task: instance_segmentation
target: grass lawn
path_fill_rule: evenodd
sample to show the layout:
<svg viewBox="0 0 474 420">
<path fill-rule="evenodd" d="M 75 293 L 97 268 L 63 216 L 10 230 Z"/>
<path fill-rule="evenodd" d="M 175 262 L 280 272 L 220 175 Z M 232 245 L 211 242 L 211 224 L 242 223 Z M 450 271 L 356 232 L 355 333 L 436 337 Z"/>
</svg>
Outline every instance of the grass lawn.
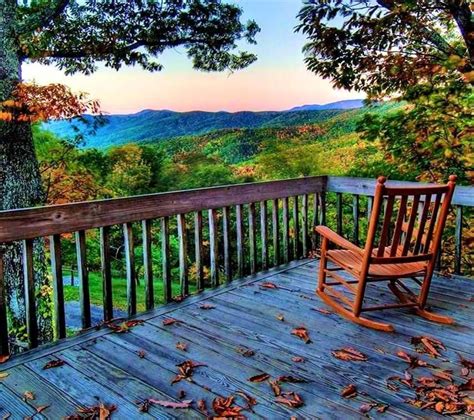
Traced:
<svg viewBox="0 0 474 420">
<path fill-rule="evenodd" d="M 112 281 L 113 303 L 114 308 L 127 311 L 127 298 L 126 279 L 119 276 L 113 276 Z M 100 273 L 94 272 L 89 272 L 89 283 L 91 304 L 99 306 L 103 306 L 102 278 Z M 136 286 L 137 304 L 137 312 L 145 311 L 145 289 L 143 280 L 141 278 L 140 285 Z M 79 301 L 79 287 L 75 286 L 65 285 L 64 289 L 65 301 Z M 154 281 L 155 305 L 159 305 L 164 303 L 163 294 L 163 285 L 161 280 Z M 173 296 L 179 295 L 180 291 L 179 282 L 173 282 L 172 287 Z M 190 293 L 194 293 L 196 290 L 195 284 L 190 284 Z M 76 279 L 76 285 L 78 280 Z"/>
</svg>

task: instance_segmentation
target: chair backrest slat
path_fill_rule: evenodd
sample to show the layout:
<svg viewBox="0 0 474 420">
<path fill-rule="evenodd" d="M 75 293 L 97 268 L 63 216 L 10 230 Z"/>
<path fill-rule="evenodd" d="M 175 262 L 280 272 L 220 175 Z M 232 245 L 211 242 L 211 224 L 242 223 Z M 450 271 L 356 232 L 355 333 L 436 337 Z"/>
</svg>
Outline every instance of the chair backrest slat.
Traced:
<svg viewBox="0 0 474 420">
<path fill-rule="evenodd" d="M 455 177 L 451 176 L 448 185 L 425 186 L 405 189 L 398 187 L 385 186 L 385 178 L 379 178 L 374 199 L 379 205 L 373 211 L 378 214 L 372 214 L 370 221 L 366 246 L 367 258 L 385 264 L 390 263 L 390 259 L 399 261 L 404 258 L 410 258 L 410 261 L 433 261 L 441 240 L 440 232 L 444 227 L 455 186 Z M 380 232 L 378 247 L 375 242 L 376 232 Z M 385 211 L 381 204 L 386 199 Z M 376 256 L 371 252 L 377 247 Z M 397 214 L 392 224 L 393 213 Z M 383 218 L 379 227 L 382 212 Z M 393 235 L 390 234 L 393 225 Z"/>
</svg>

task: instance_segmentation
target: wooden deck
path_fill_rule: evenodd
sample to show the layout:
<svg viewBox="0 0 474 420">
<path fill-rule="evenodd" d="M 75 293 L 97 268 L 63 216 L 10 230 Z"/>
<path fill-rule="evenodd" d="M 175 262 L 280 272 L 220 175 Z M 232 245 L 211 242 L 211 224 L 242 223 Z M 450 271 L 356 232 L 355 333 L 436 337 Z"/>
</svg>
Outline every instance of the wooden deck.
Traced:
<svg viewBox="0 0 474 420">
<path fill-rule="evenodd" d="M 394 354 L 400 350 L 415 354 L 410 337 L 428 335 L 439 339 L 447 346 L 442 358 L 430 359 L 426 354 L 417 356 L 443 369 L 452 369 L 456 381 L 462 381 L 458 353 L 469 359 L 474 359 L 473 306 L 474 281 L 464 278 L 435 278 L 430 299 L 431 307 L 456 318 L 456 326 L 441 326 L 411 315 L 408 309 L 367 314 L 375 318 L 387 320 L 395 325 L 396 333 L 375 332 L 348 322 L 336 315 L 317 311 L 325 307 L 314 294 L 317 260 L 293 262 L 293 263 L 189 298 L 183 302 L 170 304 L 140 316 L 145 324 L 132 327 L 128 333 L 116 333 L 107 328 L 91 331 L 70 339 L 14 357 L 3 366 L 0 382 L 0 417 L 10 413 L 13 420 L 26 417 L 58 419 L 75 413 L 79 406 L 93 406 L 100 402 L 117 405 L 111 419 L 206 417 L 197 409 L 197 401 L 204 399 L 212 416 L 212 400 L 217 396 L 230 396 L 241 390 L 257 399 L 254 412 L 242 411 L 247 418 L 288 419 L 293 416 L 297 418 L 366 418 L 358 409 L 366 402 L 390 404 L 383 415 L 374 409 L 368 414 L 372 417 L 401 418 L 435 418 L 435 411 L 422 411 L 406 403 L 405 399 L 414 397 L 414 390 L 401 386 L 397 393 L 386 388 L 387 377 L 403 374 L 409 365 Z M 290 408 L 277 403 L 268 382 L 254 383 L 247 379 L 261 373 L 268 373 L 273 378 L 288 375 L 305 379 L 306 383 L 282 383 L 283 391 L 294 391 L 304 399 L 304 405 L 299 408 Z M 176 401 L 181 390 L 186 393 L 185 400 L 193 400 L 192 409 L 174 409 L 152 404 L 148 413 L 139 412 L 137 403 L 149 398 Z M 368 356 L 365 362 L 342 361 L 332 356 L 331 351 L 347 346 L 354 347 Z M 178 371 L 176 365 L 187 359 L 207 365 L 195 368 L 191 381 L 185 380 L 171 384 Z M 358 386 L 359 396 L 346 400 L 340 396 L 341 388 L 352 383 Z M 290 332 L 299 325 L 307 328 L 312 342 L 307 344 Z M 374 293 L 388 299 L 390 294 L 380 285 L 368 285 Z M 60 358 L 65 365 L 44 370 L 45 363 Z M 261 282 L 271 282 L 280 287 L 273 289 L 260 287 Z M 187 352 L 176 348 L 177 341 L 187 343 Z M 164 326 L 163 320 L 172 317 L 180 322 Z M 430 369 L 417 367 L 415 375 L 427 374 Z M 244 355 L 238 349 L 252 349 L 254 356 Z M 26 391 L 33 392 L 35 399 L 24 398 Z M 240 396 L 235 401 L 240 406 L 246 405 Z M 204 303 L 212 305 L 212 309 L 200 308 Z M 47 405 L 38 415 L 35 408 Z M 292 361 L 296 357 L 304 358 L 303 362 Z"/>
</svg>

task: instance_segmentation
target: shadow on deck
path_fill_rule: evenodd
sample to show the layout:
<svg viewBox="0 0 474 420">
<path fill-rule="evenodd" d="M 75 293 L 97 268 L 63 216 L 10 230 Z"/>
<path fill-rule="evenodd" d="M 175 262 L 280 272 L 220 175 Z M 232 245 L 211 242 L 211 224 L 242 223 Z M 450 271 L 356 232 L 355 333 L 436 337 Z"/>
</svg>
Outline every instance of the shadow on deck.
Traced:
<svg viewBox="0 0 474 420">
<path fill-rule="evenodd" d="M 401 350 L 414 355 L 410 337 L 428 335 L 440 339 L 446 347 L 441 358 L 431 359 L 426 355 L 417 355 L 440 369 L 451 369 L 456 382 L 464 382 L 458 355 L 472 360 L 474 352 L 473 316 L 474 281 L 459 277 L 434 279 L 429 300 L 433 308 L 454 317 L 457 323 L 453 326 L 438 325 L 412 315 L 408 309 L 373 313 L 368 315 L 394 323 L 396 333 L 386 333 L 370 330 L 345 321 L 337 315 L 318 311 L 326 307 L 314 294 L 317 261 L 307 260 L 293 263 L 189 298 L 183 302 L 170 304 L 139 317 L 145 322 L 120 335 L 107 328 L 90 332 L 14 358 L 5 365 L 4 373 L 9 375 L 0 379 L 0 415 L 11 414 L 12 418 L 35 415 L 37 407 L 46 406 L 35 418 L 58 418 L 75 413 L 79 406 L 93 406 L 100 402 L 117 405 L 111 419 L 154 418 L 184 418 L 205 417 L 198 409 L 197 401 L 204 400 L 212 416 L 212 401 L 217 396 L 230 396 L 241 390 L 257 399 L 253 412 L 241 411 L 247 418 L 353 418 L 366 417 L 358 410 L 362 404 L 372 402 L 388 404 L 390 408 L 382 415 L 374 409 L 368 414 L 390 418 L 436 418 L 434 410 L 423 411 L 405 402 L 406 398 L 414 398 L 414 391 L 402 385 L 399 391 L 389 390 L 386 385 L 387 377 L 402 376 L 409 365 L 395 354 Z M 304 405 L 299 408 L 290 408 L 277 403 L 268 382 L 250 382 L 248 378 L 265 372 L 273 378 L 288 375 L 305 379 L 306 383 L 282 383 L 283 391 L 294 391 L 302 397 Z M 147 413 L 140 413 L 137 402 L 150 398 L 178 402 L 181 390 L 186 394 L 183 400 L 194 400 L 190 409 L 165 408 L 153 403 Z M 350 345 L 368 356 L 365 362 L 342 361 L 332 356 L 331 351 Z M 193 379 L 171 384 L 178 371 L 177 364 L 190 360 L 207 365 L 194 369 Z M 356 398 L 345 399 L 340 396 L 341 389 L 351 383 L 356 384 L 360 394 Z M 312 342 L 307 344 L 290 332 L 299 325 L 307 328 Z M 50 369 L 42 368 L 50 361 L 59 359 L 66 364 Z M 420 367 L 412 372 L 417 376 L 428 376 L 431 369 Z M 276 290 L 258 287 L 265 280 L 280 286 Z M 381 286 L 369 285 L 380 295 L 390 295 Z M 162 325 L 167 317 L 179 321 L 169 325 Z M 176 348 L 177 342 L 186 343 L 187 351 Z M 26 391 L 33 392 L 35 399 L 23 398 Z M 245 405 L 241 397 L 237 397 L 236 404 Z M 243 354 L 249 348 L 254 354 Z M 200 308 L 205 303 L 209 305 L 207 309 Z"/>
</svg>

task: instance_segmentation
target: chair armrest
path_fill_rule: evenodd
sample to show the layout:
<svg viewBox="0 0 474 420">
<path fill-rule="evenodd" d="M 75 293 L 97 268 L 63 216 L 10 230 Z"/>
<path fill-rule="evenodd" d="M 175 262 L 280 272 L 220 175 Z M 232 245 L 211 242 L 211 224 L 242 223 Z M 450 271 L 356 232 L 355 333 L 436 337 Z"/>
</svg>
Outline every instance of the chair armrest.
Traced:
<svg viewBox="0 0 474 420">
<path fill-rule="evenodd" d="M 362 254 L 364 253 L 364 250 L 355 245 L 327 227 L 321 225 L 316 227 L 316 231 L 322 236 L 326 238 L 340 247 Z"/>
</svg>

